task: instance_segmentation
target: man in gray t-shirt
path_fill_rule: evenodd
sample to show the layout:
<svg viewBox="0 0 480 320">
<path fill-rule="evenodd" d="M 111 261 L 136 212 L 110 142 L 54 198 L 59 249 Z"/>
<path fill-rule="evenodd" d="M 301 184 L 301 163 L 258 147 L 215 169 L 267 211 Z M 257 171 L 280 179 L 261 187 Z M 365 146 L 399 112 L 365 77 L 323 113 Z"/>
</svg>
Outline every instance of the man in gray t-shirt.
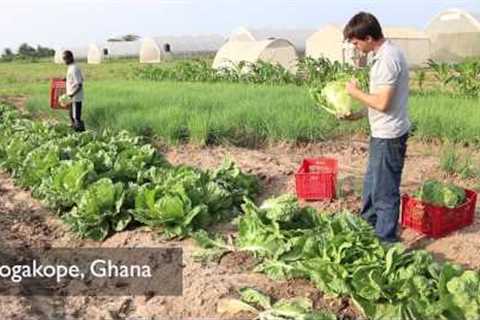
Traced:
<svg viewBox="0 0 480 320">
<path fill-rule="evenodd" d="M 407 107 L 408 103 L 409 85 L 408 67 L 403 53 L 400 49 L 384 37 L 379 22 L 372 14 L 361 12 L 351 18 L 344 30 L 344 37 L 360 51 L 364 53 L 373 53 L 373 62 L 370 72 L 370 93 L 360 91 L 355 80 L 348 83 L 346 89 L 351 96 L 365 105 L 366 109 L 343 118 L 347 120 L 356 120 L 368 114 L 371 131 L 367 172 L 364 179 L 362 216 L 374 227 L 377 234 L 382 241 L 393 242 L 397 240 L 396 233 L 398 222 L 400 203 L 400 184 L 406 151 L 406 144 L 411 124 L 409 120 Z"/>
</svg>

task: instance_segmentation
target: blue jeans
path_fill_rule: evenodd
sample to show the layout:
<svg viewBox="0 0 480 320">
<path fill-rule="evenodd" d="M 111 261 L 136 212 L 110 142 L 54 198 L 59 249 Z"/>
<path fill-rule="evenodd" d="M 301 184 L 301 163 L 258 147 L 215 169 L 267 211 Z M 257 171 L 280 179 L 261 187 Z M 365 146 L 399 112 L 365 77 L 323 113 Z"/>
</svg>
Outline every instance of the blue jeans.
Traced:
<svg viewBox="0 0 480 320">
<path fill-rule="evenodd" d="M 398 138 L 392 139 L 370 138 L 368 166 L 364 180 L 363 195 L 363 204 L 361 212 L 362 217 L 373 226 L 378 237 L 382 240 L 388 242 L 393 242 L 397 241 L 396 232 L 400 209 L 400 184 L 407 146 L 408 133 Z"/>
</svg>

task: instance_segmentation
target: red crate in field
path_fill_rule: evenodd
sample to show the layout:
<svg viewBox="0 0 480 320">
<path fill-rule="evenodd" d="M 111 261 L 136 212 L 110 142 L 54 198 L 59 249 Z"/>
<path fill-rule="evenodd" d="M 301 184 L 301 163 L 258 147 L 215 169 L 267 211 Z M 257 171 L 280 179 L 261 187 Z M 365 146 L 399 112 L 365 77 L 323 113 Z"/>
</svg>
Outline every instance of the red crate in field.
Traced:
<svg viewBox="0 0 480 320">
<path fill-rule="evenodd" d="M 451 232 L 472 224 L 474 220 L 476 202 L 477 198 L 477 193 L 471 190 L 465 189 L 466 199 L 465 203 L 456 208 L 449 208 L 439 207 L 425 203 L 408 195 L 402 195 L 402 209 L 401 222 L 402 226 L 408 227 L 434 238 L 439 238 Z"/>
<path fill-rule="evenodd" d="M 66 83 L 64 79 L 58 78 L 54 78 L 51 80 L 50 93 L 50 107 L 54 109 L 67 109 L 70 107 L 66 106 L 61 106 L 59 102 L 59 97 L 64 94 L 65 94 L 66 90 Z"/>
<path fill-rule="evenodd" d="M 312 159 L 304 159 L 300 167 L 295 174 L 296 190 L 298 198 L 306 200 L 329 200 L 336 197 L 336 186 L 338 170 L 338 164 L 336 159 L 328 158 L 316 158 Z"/>
</svg>

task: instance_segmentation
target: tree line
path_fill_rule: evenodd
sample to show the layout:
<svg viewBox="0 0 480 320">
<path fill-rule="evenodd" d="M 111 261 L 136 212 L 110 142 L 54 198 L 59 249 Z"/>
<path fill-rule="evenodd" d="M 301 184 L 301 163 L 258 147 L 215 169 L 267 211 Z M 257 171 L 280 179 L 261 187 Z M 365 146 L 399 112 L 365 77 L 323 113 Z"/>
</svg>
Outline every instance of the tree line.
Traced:
<svg viewBox="0 0 480 320">
<path fill-rule="evenodd" d="M 32 46 L 26 43 L 22 43 L 19 47 L 15 53 L 11 48 L 5 48 L 2 53 L 0 57 L 0 61 L 7 62 L 18 60 L 36 60 L 40 58 L 53 57 L 55 53 L 55 50 L 50 48 L 38 45 L 37 47 Z"/>
</svg>

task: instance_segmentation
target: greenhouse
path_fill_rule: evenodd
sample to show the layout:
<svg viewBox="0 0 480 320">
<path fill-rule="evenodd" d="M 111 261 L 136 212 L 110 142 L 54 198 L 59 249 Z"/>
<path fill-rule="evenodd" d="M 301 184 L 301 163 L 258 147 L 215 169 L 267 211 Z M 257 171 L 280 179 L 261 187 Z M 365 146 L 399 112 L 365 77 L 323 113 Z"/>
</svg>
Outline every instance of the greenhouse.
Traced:
<svg viewBox="0 0 480 320">
<path fill-rule="evenodd" d="M 224 36 L 216 35 L 205 35 L 201 36 L 168 36 L 152 38 L 145 38 L 142 42 L 140 49 L 140 63 L 159 63 L 171 56 L 182 57 L 192 57 L 207 54 L 215 54 L 225 42 Z"/>
<path fill-rule="evenodd" d="M 317 59 L 323 57 L 332 61 L 336 61 L 344 63 L 354 64 L 355 58 L 359 56 L 353 46 L 343 41 L 343 30 L 341 27 L 331 24 L 329 24 L 321 28 L 306 40 L 306 50 L 305 55 L 312 58 Z"/>
<path fill-rule="evenodd" d="M 65 50 L 69 50 L 73 53 L 75 60 L 82 61 L 87 60 L 88 53 L 89 49 L 88 47 L 60 47 L 55 50 L 54 61 L 54 63 L 58 64 L 62 64 L 64 63 L 62 57 L 63 53 Z"/>
<path fill-rule="evenodd" d="M 308 37 L 312 35 L 316 31 L 313 29 L 276 29 L 270 28 L 260 29 L 256 29 L 244 27 L 239 27 L 230 33 L 229 37 L 229 41 L 252 41 L 271 40 L 272 38 L 279 39 L 283 39 L 287 40 L 293 44 L 299 54 L 303 55 L 305 52 L 305 43 Z"/>
<path fill-rule="evenodd" d="M 315 58 L 325 57 L 333 61 L 338 61 L 343 63 L 356 64 L 361 65 L 365 63 L 360 54 L 349 44 L 344 41 L 343 36 L 343 28 L 336 25 L 326 25 L 320 29 L 307 39 L 306 46 L 306 55 Z M 384 36 L 402 48 L 405 54 L 409 67 L 424 65 L 430 56 L 430 41 L 427 34 L 413 28 L 401 27 L 385 27 L 383 30 Z"/>
<path fill-rule="evenodd" d="M 442 62 L 458 62 L 466 58 L 480 56 L 480 14 L 475 14 L 459 9 L 451 9 L 440 13 L 431 20 L 426 28 L 426 32 L 430 37 L 432 44 L 432 59 Z"/>
<path fill-rule="evenodd" d="M 263 61 L 275 64 L 280 64 L 288 70 L 293 71 L 295 70 L 298 59 L 295 47 L 288 41 L 283 39 L 272 39 L 274 40 L 252 41 L 228 41 L 218 52 L 213 63 L 213 68 L 219 69 L 224 68 L 230 68 L 235 66 L 242 61 L 253 63 L 259 61 Z"/>
<path fill-rule="evenodd" d="M 91 44 L 88 51 L 88 55 L 87 59 L 89 64 L 98 64 L 105 60 L 111 59 L 126 58 L 138 58 L 140 50 L 141 45 L 141 41 L 109 41 L 102 44 Z"/>
</svg>

